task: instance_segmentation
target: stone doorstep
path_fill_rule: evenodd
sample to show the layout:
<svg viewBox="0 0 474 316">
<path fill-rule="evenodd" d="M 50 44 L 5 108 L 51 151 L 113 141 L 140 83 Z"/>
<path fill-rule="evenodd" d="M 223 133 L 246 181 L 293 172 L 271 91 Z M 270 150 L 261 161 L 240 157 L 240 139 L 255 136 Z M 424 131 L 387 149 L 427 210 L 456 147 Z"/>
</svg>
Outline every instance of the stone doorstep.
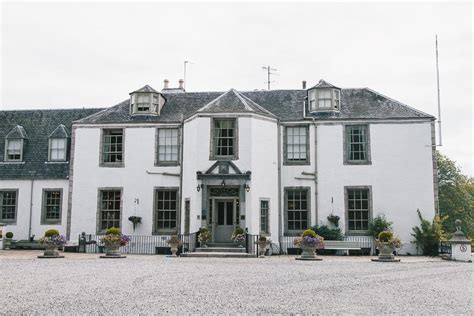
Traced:
<svg viewBox="0 0 474 316">
<path fill-rule="evenodd" d="M 233 247 L 232 248 L 226 247 L 209 247 L 205 248 L 196 248 L 196 252 L 213 252 L 220 253 L 218 252 L 227 253 L 246 253 L 246 249 L 245 248 L 241 248 Z"/>
<path fill-rule="evenodd" d="M 229 252 L 193 252 L 191 253 L 183 253 L 179 256 L 182 257 L 193 257 L 212 258 L 256 258 L 256 256 L 252 254 L 243 253 Z"/>
<path fill-rule="evenodd" d="M 207 243 L 208 248 L 220 247 L 225 248 L 238 248 L 238 244 L 232 242 L 228 243 L 224 243 L 226 242 L 220 243 L 217 242 L 213 243 Z"/>
</svg>

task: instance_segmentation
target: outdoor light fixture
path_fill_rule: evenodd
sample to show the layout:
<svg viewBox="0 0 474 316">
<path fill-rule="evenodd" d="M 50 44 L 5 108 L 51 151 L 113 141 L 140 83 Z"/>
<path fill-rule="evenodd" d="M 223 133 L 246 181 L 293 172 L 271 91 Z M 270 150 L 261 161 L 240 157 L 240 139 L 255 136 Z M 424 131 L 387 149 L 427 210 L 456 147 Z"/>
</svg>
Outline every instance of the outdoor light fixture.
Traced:
<svg viewBox="0 0 474 316">
<path fill-rule="evenodd" d="M 200 188 L 203 188 L 203 184 L 198 184 L 196 188 L 196 189 L 198 192 L 202 189 Z"/>
<path fill-rule="evenodd" d="M 246 182 L 244 187 L 247 193 L 248 192 L 250 191 L 250 187 Z"/>
<path fill-rule="evenodd" d="M 224 179 L 223 181 L 222 179 L 221 186 L 225 186 L 226 184 Z"/>
</svg>

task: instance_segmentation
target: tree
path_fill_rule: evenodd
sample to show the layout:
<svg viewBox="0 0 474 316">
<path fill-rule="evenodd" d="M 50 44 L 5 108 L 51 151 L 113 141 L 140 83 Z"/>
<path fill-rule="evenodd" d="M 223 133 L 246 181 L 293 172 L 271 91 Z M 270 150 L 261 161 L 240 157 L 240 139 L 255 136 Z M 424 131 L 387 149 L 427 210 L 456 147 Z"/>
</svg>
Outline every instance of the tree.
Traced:
<svg viewBox="0 0 474 316">
<path fill-rule="evenodd" d="M 440 215 L 444 218 L 443 225 L 444 229 L 447 233 L 451 233 L 455 231 L 455 226 L 454 221 L 459 218 L 462 222 L 462 230 L 467 236 L 474 237 L 474 178 L 462 174 L 456 162 L 436 151 L 438 170 L 439 196 L 439 203 Z"/>
</svg>

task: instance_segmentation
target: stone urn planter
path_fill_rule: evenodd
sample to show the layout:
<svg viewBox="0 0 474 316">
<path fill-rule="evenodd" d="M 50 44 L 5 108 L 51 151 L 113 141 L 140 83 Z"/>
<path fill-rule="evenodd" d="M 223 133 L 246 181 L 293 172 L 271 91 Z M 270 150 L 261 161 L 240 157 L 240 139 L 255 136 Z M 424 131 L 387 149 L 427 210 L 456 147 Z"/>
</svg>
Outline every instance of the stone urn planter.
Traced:
<svg viewBox="0 0 474 316">
<path fill-rule="evenodd" d="M 400 259 L 395 258 L 393 253 L 396 248 L 400 248 L 401 243 L 398 237 L 394 236 L 392 232 L 388 230 L 384 230 L 379 234 L 379 238 L 376 241 L 376 246 L 379 251 L 378 257 L 370 260 L 377 262 L 400 262 Z"/>
<path fill-rule="evenodd" d="M 179 248 L 180 247 L 182 246 L 182 242 L 180 238 L 179 237 L 175 235 L 176 236 L 171 236 L 170 239 L 167 240 L 168 245 L 170 246 L 170 250 L 172 254 L 171 256 L 173 257 L 177 257 L 177 252 Z"/>
<path fill-rule="evenodd" d="M 13 236 L 13 233 L 12 232 L 8 232 L 5 234 L 4 243 L 4 248 L 5 250 L 9 250 L 10 248 Z"/>
<path fill-rule="evenodd" d="M 105 236 L 100 239 L 100 243 L 105 246 L 105 255 L 100 256 L 100 258 L 109 259 L 113 259 L 126 258 L 126 256 L 123 256 L 120 251 L 120 247 L 125 246 L 130 242 L 130 238 L 126 235 L 122 234 L 120 229 L 112 227 L 107 230 Z"/>
<path fill-rule="evenodd" d="M 264 242 L 257 242 L 258 246 L 259 258 L 265 258 L 266 250 L 267 250 L 268 242 L 266 241 Z"/>
<path fill-rule="evenodd" d="M 45 259 L 52 258 L 50 259 L 59 258 L 64 258 L 64 256 L 59 254 L 58 249 L 59 247 L 63 247 L 67 242 L 66 238 L 62 235 L 60 235 L 58 230 L 54 229 L 49 229 L 51 230 L 46 231 L 44 237 L 40 238 L 39 241 L 40 244 L 45 247 L 44 254 L 37 257 L 41 259 Z"/>
<path fill-rule="evenodd" d="M 318 249 L 324 249 L 324 239 L 320 236 L 316 234 L 312 229 L 308 229 L 303 232 L 302 236 L 295 239 L 294 241 L 294 245 L 300 248 L 302 252 L 300 257 L 294 258 L 297 260 L 318 261 L 323 260 L 317 256 L 316 251 Z"/>
</svg>

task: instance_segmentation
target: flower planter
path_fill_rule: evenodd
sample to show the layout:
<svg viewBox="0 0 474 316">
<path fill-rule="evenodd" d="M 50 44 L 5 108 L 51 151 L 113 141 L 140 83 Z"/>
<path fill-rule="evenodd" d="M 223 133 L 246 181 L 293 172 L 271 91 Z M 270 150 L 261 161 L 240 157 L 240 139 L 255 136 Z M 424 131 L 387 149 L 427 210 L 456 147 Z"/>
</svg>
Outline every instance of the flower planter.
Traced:
<svg viewBox="0 0 474 316">
<path fill-rule="evenodd" d="M 9 250 L 11 245 L 12 239 L 10 238 L 4 238 L 4 248 L 5 250 Z"/>
<path fill-rule="evenodd" d="M 169 246 L 170 244 L 170 249 L 173 257 L 177 257 L 177 253 L 179 245 L 180 244 L 174 243 L 170 243 Z"/>
<path fill-rule="evenodd" d="M 45 250 L 43 255 L 38 256 L 38 258 L 42 259 L 49 258 L 64 258 L 64 256 L 63 255 L 59 255 L 59 252 L 57 251 L 58 247 L 55 245 L 45 244 Z"/>
<path fill-rule="evenodd" d="M 258 246 L 259 258 L 265 258 L 265 256 L 267 248 L 268 242 L 264 241 L 266 242 L 257 242 Z"/>
<path fill-rule="evenodd" d="M 401 260 L 396 258 L 393 254 L 394 248 L 390 242 L 380 242 L 378 246 L 379 254 L 378 253 L 378 258 L 371 259 L 372 261 L 385 262 L 398 262 Z"/>
<path fill-rule="evenodd" d="M 297 257 L 296 260 L 303 260 L 314 261 L 318 261 L 322 260 L 321 258 L 317 257 L 316 252 L 316 245 L 303 245 L 305 244 L 301 245 L 302 252 L 300 257 Z"/>
<path fill-rule="evenodd" d="M 126 256 L 123 256 L 120 252 L 120 242 L 116 242 L 112 243 L 105 243 L 105 248 L 106 254 L 102 256 L 99 257 L 101 258 L 126 258 Z"/>
</svg>

